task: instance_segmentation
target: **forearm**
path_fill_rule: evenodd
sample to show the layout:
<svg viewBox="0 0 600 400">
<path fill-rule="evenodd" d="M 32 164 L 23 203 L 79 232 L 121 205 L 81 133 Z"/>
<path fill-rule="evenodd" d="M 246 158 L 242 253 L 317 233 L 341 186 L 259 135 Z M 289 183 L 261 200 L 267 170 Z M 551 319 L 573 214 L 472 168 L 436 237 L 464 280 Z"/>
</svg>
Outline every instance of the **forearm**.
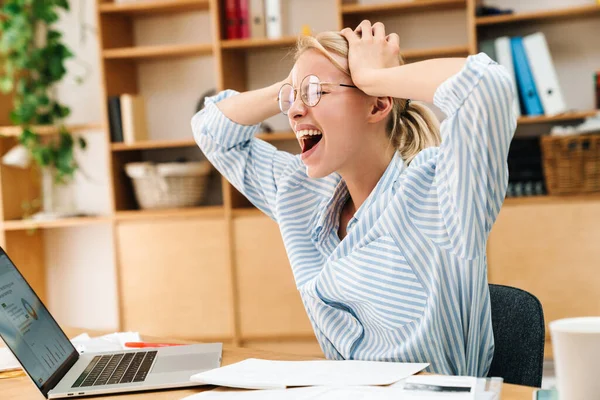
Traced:
<svg viewBox="0 0 600 400">
<path fill-rule="evenodd" d="M 391 68 L 372 70 L 360 78 L 361 82 L 356 82 L 358 86 L 362 88 L 365 93 L 374 96 L 390 96 L 396 98 L 407 98 L 432 103 L 436 89 L 446 80 L 460 71 L 466 62 L 466 58 L 440 58 L 417 62 Z"/>
<path fill-rule="evenodd" d="M 227 98 L 217 103 L 217 107 L 231 120 L 239 124 L 246 125 L 254 125 L 264 121 L 264 120 L 277 114 L 280 112 L 276 99 L 280 88 L 284 82 L 279 82 L 264 88 L 246 92 L 233 96 Z"/>
</svg>

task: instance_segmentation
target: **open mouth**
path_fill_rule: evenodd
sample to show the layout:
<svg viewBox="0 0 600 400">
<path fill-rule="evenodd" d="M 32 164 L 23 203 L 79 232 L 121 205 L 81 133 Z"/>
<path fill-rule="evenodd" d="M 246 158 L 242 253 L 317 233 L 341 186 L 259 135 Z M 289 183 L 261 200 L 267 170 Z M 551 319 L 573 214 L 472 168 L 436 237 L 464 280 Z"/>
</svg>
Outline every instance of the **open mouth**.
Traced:
<svg viewBox="0 0 600 400">
<path fill-rule="evenodd" d="M 320 140 L 322 139 L 323 135 L 320 131 L 314 130 L 303 130 L 296 133 L 298 139 L 301 146 L 302 153 L 307 152 L 317 145 Z"/>
</svg>

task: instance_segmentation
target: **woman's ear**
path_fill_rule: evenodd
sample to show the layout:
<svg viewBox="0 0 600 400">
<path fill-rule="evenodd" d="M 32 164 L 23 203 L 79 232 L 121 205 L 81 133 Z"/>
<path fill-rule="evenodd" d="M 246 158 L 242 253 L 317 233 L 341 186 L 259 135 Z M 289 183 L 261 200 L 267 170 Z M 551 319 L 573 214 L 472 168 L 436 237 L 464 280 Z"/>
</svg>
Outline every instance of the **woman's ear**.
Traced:
<svg viewBox="0 0 600 400">
<path fill-rule="evenodd" d="M 393 97 L 374 97 L 372 102 L 369 117 L 368 115 L 369 122 L 375 123 L 385 119 L 389 114 L 392 110 L 393 106 Z"/>
</svg>

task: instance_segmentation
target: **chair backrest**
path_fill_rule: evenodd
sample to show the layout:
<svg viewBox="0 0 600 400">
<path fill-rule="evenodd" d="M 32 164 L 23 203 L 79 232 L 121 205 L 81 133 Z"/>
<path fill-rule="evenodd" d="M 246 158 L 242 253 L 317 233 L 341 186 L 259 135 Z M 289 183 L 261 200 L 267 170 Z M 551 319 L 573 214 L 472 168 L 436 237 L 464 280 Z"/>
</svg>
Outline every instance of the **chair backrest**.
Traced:
<svg viewBox="0 0 600 400">
<path fill-rule="evenodd" d="M 535 296 L 523 290 L 508 286 L 489 284 L 490 293 L 492 324 L 495 343 L 495 350 L 488 377 L 502 377 L 505 383 L 541 387 L 543 368 L 545 337 L 545 329 L 543 311 L 541 304 Z"/>
</svg>

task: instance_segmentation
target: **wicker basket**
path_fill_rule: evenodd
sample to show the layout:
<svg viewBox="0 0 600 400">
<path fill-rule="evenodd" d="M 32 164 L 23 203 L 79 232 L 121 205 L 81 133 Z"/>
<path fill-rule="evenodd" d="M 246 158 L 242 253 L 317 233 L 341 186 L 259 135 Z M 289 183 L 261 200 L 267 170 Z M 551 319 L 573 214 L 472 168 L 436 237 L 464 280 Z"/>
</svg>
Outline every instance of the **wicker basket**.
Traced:
<svg viewBox="0 0 600 400">
<path fill-rule="evenodd" d="M 600 192 L 600 133 L 563 137 L 545 136 L 541 138 L 544 172 L 548 194 L 555 195 Z"/>
<path fill-rule="evenodd" d="M 126 172 L 132 181 L 137 202 L 142 209 L 176 208 L 181 207 L 190 207 L 200 205 L 204 199 L 206 191 L 207 182 L 212 168 L 210 162 L 204 161 L 202 162 L 168 163 L 157 164 L 146 162 L 129 163 L 125 165 Z"/>
</svg>

